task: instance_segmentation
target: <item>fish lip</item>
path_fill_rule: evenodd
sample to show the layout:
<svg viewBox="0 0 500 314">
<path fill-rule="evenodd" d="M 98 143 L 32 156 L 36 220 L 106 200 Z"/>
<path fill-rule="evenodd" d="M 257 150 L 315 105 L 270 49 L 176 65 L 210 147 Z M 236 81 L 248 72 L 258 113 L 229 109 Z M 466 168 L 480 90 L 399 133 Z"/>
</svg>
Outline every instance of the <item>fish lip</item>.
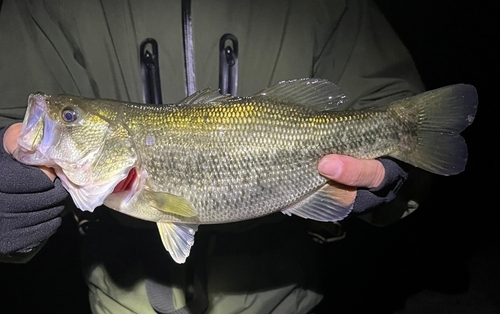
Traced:
<svg viewBox="0 0 500 314">
<path fill-rule="evenodd" d="M 50 119 L 47 113 L 47 106 L 46 101 L 49 96 L 39 92 L 30 95 L 28 99 L 28 105 L 24 119 L 21 133 L 17 141 L 18 146 L 13 153 L 14 158 L 23 163 L 31 165 L 41 165 L 52 166 L 53 163 L 49 163 L 50 158 L 46 157 L 49 150 L 58 134 L 56 123 Z"/>
<path fill-rule="evenodd" d="M 34 93 L 29 96 L 28 100 L 28 104 L 26 112 L 23 123 L 23 127 L 20 136 L 18 140 L 18 146 L 24 150 L 30 152 L 35 151 L 37 147 L 33 141 L 29 141 L 30 135 L 39 124 L 45 122 L 46 111 L 47 107 L 46 104 L 46 100 L 47 96 L 41 93 Z"/>
</svg>

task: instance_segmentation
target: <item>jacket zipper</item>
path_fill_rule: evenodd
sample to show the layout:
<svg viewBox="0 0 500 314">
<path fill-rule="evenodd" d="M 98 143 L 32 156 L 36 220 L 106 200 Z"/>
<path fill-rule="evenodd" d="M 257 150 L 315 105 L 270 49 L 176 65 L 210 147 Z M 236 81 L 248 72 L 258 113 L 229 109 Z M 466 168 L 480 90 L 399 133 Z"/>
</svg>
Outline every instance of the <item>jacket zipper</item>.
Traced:
<svg viewBox="0 0 500 314">
<path fill-rule="evenodd" d="M 196 92 L 195 70 L 194 53 L 193 35 L 191 13 L 191 0 L 182 0 L 182 12 L 183 34 L 183 43 L 184 49 L 185 67 L 186 89 L 186 95 L 188 96 Z"/>
<path fill-rule="evenodd" d="M 140 60 L 143 91 L 143 102 L 147 104 L 162 104 L 162 96 L 159 63 L 159 58 L 158 45 L 155 39 L 151 38 L 147 38 L 140 44 Z M 238 82 L 238 39 L 232 34 L 225 34 L 220 38 L 219 45 L 219 89 L 221 94 L 229 94 L 235 96 L 237 92 Z M 193 36 L 191 12 L 191 0 L 182 0 L 182 21 L 184 58 L 186 85 L 186 97 L 196 92 L 196 85 Z"/>
</svg>

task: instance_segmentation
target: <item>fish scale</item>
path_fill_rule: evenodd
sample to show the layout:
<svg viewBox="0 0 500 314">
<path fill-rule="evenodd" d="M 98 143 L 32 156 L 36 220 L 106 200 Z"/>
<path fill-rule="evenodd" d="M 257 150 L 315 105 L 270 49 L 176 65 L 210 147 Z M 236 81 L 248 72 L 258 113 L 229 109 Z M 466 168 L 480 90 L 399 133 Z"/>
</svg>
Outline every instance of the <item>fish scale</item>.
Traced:
<svg viewBox="0 0 500 314">
<path fill-rule="evenodd" d="M 317 160 L 327 153 L 349 153 L 358 157 L 368 158 L 385 154 L 396 147 L 397 142 L 384 141 L 385 147 L 375 149 L 377 131 L 381 138 L 397 138 L 402 126 L 394 123 L 390 127 L 380 128 L 380 121 L 387 123 L 389 113 L 382 114 L 377 112 L 372 115 L 336 112 L 311 118 L 311 111 L 297 107 L 284 107 L 279 103 L 239 102 L 216 107 L 212 104 L 204 106 L 188 107 L 175 113 L 178 117 L 165 117 L 163 123 L 168 126 L 162 129 L 163 134 L 155 134 L 151 129 L 144 133 L 136 132 L 138 141 L 152 135 L 165 141 L 157 141 L 155 146 L 148 146 L 149 150 L 165 152 L 167 159 L 174 161 L 165 166 L 164 158 L 156 158 L 154 154 L 143 153 L 151 158 L 141 160 L 146 172 L 157 173 L 159 178 L 151 188 L 180 196 L 188 201 L 196 208 L 201 208 L 195 220 L 202 223 L 217 223 L 242 220 L 267 214 L 285 207 L 326 183 L 326 179 L 317 173 Z M 256 180 L 252 178 L 253 169 L 266 169 L 267 179 Z M 318 138 L 328 139 L 312 154 Z M 183 135 L 181 131 L 187 129 L 187 124 L 191 124 L 191 130 L 203 130 L 206 132 L 187 132 Z M 280 117 L 288 117 L 282 123 L 276 124 Z M 239 111 L 235 110 L 235 105 L 245 108 Z M 172 216 L 167 219 L 175 220 L 180 218 Z M 360 151 L 358 147 L 365 147 L 365 151 Z M 239 192 L 245 190 L 245 198 Z M 167 139 L 176 138 L 173 143 Z M 231 162 L 220 164 L 224 160 Z M 216 200 L 211 203 L 204 200 Z"/>
</svg>

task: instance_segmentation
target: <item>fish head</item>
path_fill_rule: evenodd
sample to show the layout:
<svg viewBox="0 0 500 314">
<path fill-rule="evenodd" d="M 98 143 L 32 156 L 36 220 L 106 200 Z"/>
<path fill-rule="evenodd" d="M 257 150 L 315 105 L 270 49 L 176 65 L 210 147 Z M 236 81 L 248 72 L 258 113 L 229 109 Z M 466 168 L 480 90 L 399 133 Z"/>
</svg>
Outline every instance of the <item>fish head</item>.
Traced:
<svg viewBox="0 0 500 314">
<path fill-rule="evenodd" d="M 118 118 L 117 104 L 107 102 L 103 100 L 93 100 L 75 96 L 66 95 L 50 96 L 40 92 L 30 95 L 21 133 L 18 142 L 18 147 L 13 155 L 17 160 L 25 164 L 38 166 L 42 165 L 53 168 L 79 208 L 90 211 L 102 204 L 105 198 L 113 191 L 114 187 L 127 177 L 128 172 L 133 168 L 137 158 L 126 127 L 124 127 Z"/>
<path fill-rule="evenodd" d="M 14 154 L 19 161 L 29 165 L 62 166 L 68 164 L 79 166 L 86 164 L 91 155 L 97 151 L 102 144 L 106 130 L 106 123 L 87 117 L 85 110 L 70 96 L 58 96 L 54 97 L 40 93 L 30 95 L 27 109 L 20 138 L 18 140 L 18 149 Z M 82 134 L 91 131 L 91 137 L 83 138 Z"/>
</svg>

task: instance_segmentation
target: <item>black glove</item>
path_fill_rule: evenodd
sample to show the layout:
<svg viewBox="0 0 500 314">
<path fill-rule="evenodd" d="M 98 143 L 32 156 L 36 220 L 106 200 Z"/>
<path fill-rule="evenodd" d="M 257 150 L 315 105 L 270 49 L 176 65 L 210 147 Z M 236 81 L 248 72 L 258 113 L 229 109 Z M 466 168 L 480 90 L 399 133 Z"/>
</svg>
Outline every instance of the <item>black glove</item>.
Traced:
<svg viewBox="0 0 500 314">
<path fill-rule="evenodd" d="M 357 213 L 361 213 L 369 209 L 383 204 L 388 203 L 396 198 L 396 192 L 399 190 L 403 183 L 407 178 L 407 173 L 395 162 L 386 158 L 380 158 L 379 160 L 383 165 L 385 169 L 385 174 L 384 181 L 376 188 L 368 189 L 358 188 L 356 199 L 354 205 L 353 212 Z"/>
<path fill-rule="evenodd" d="M 61 222 L 60 215 L 64 208 L 64 202 L 68 195 L 58 178 L 54 183 L 38 168 L 25 165 L 18 162 L 4 150 L 3 144 L 4 128 L 0 133 L 0 172 L 1 176 L 0 183 L 0 253 L 5 254 L 30 252 L 55 233 Z"/>
</svg>

